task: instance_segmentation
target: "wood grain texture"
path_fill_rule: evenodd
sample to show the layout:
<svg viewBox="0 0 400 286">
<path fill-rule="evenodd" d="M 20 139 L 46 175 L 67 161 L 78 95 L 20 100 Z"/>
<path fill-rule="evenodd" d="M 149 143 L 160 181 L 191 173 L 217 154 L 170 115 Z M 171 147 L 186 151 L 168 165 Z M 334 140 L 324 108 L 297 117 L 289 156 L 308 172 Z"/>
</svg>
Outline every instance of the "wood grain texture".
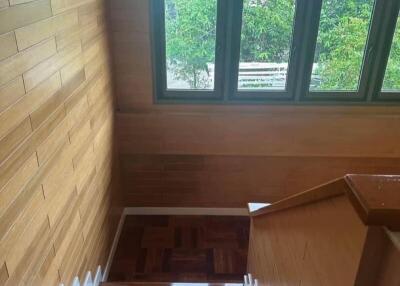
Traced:
<svg viewBox="0 0 400 286">
<path fill-rule="evenodd" d="M 249 214 L 253 217 L 286 210 L 303 205 L 310 204 L 344 194 L 348 187 L 344 179 L 343 178 L 339 178 L 308 190 L 288 197 L 282 200 L 275 202 L 272 204 L 259 209 Z"/>
<path fill-rule="evenodd" d="M 18 50 L 17 47 L 15 39 L 15 33 L 13 32 L 9 32 L 11 33 L 7 33 L 0 36 L 0 46 L 2 47 L 0 53 L 0 60 L 1 60 L 17 53 Z"/>
<path fill-rule="evenodd" d="M 393 286 L 400 285 L 400 276 L 398 272 L 400 268 L 400 250 L 391 243 L 387 247 L 383 255 L 382 262 L 378 276 L 377 283 L 376 285 L 383 286 Z"/>
<path fill-rule="evenodd" d="M 22 76 L 20 76 L 8 83 L 2 86 L 0 86 L 0 113 L 3 111 L 12 104 L 14 103 L 25 94 L 25 90 L 23 81 Z"/>
<path fill-rule="evenodd" d="M 400 284 L 400 278 L 398 271 L 400 264 L 400 249 L 396 246 L 396 242 L 390 237 L 391 233 L 389 231 L 385 231 L 383 227 L 370 227 L 368 231 L 367 238 L 365 242 L 363 254 L 360 264 L 355 285 L 356 286 L 394 286 Z"/>
<path fill-rule="evenodd" d="M 107 0 L 110 37 L 112 45 L 114 83 L 118 110 L 116 119 L 122 166 L 121 172 L 124 178 L 124 188 L 129 206 L 160 204 L 165 206 L 184 205 L 205 205 L 210 204 L 219 206 L 242 205 L 253 200 L 271 202 L 308 189 L 349 173 L 399 173 L 400 153 L 400 128 L 400 106 L 281 106 L 259 105 L 231 105 L 155 104 L 153 99 L 150 31 L 149 26 L 149 1 Z M 155 172 L 144 167 L 143 172 L 129 170 L 129 161 L 133 159 L 132 165 L 144 155 L 149 156 L 149 162 L 157 168 L 164 166 L 166 156 L 181 158 L 183 162 L 193 160 L 180 173 L 159 169 Z M 196 171 L 190 167 L 204 160 L 208 162 L 211 158 L 219 158 L 220 170 L 215 172 L 208 165 Z M 241 162 L 249 170 L 232 171 L 230 164 L 237 166 Z M 159 201 L 160 194 L 163 199 Z"/>
<path fill-rule="evenodd" d="M 367 157 L 391 157 L 398 158 L 400 154 L 400 148 L 397 142 L 400 137 L 400 133 L 396 127 L 400 122 L 400 116 L 376 116 L 356 115 L 323 115 L 316 113 L 301 114 L 297 116 L 289 113 L 263 113 L 259 114 L 223 112 L 210 113 L 204 112 L 193 113 L 189 111 L 180 113 L 160 112 L 126 113 L 118 115 L 118 126 L 120 134 L 121 150 L 122 154 L 137 153 L 220 155 L 283 156 Z"/>
<path fill-rule="evenodd" d="M 81 1 L 11 0 L 0 12 L 0 285 L 10 286 L 21 285 L 57 285 L 61 282 L 68 286 L 77 274 L 82 280 L 87 271 L 94 271 L 99 264 L 104 268 L 121 210 L 118 198 L 118 181 L 115 175 L 116 163 L 113 127 L 114 123 L 113 98 L 110 86 L 111 76 L 108 64 L 108 47 L 103 22 L 98 20 L 105 13 L 102 0 Z M 98 30 L 97 37 L 88 39 L 86 32 L 89 28 Z M 90 67 L 90 75 L 86 71 L 94 56 L 99 63 Z M 86 21 L 79 21 L 82 16 Z"/>
<path fill-rule="evenodd" d="M 33 1 L 13 6 L 0 10 L 0 34 L 6 33 L 40 20 L 52 16 L 52 9 L 50 4 L 50 0 L 36 0 L 38 1 Z"/>
<path fill-rule="evenodd" d="M 377 175 L 373 176 L 363 175 L 347 175 L 345 179 L 349 186 L 348 194 L 360 216 L 366 225 L 378 225 L 385 226 L 393 230 L 400 231 L 400 196 L 399 192 L 400 176 L 392 175 Z"/>
<path fill-rule="evenodd" d="M 24 27 L 17 29 L 15 32 L 18 48 L 20 51 L 35 44 L 49 37 L 56 35 L 61 31 L 68 28 L 78 24 L 78 12 L 79 11 L 75 10 L 70 13 L 66 13 L 51 17 Z"/>
<path fill-rule="evenodd" d="M 354 285 L 367 233 L 367 228 L 360 219 L 345 195 L 293 208 L 289 211 L 284 211 L 257 217 L 252 219 L 248 263 L 248 272 L 252 273 L 254 277 L 258 279 L 261 285 L 312 285 L 331 286 L 338 285 L 349 286 Z"/>
<path fill-rule="evenodd" d="M 311 203 L 331 197 L 345 194 L 359 215 L 364 224 L 368 226 L 375 226 L 386 227 L 392 230 L 400 230 L 400 195 L 399 197 L 400 176 L 396 175 L 360 175 L 350 174 L 343 177 L 321 185 L 269 205 L 257 210 L 250 215 L 254 217 L 288 209 L 302 205 Z"/>
<path fill-rule="evenodd" d="M 348 173 L 378 174 L 393 173 L 400 173 L 399 159 L 381 158 L 336 158 L 314 157 L 281 157 L 259 156 L 211 156 L 189 155 L 136 155 L 121 155 L 120 166 L 122 183 L 125 187 L 124 192 L 125 202 L 130 206 L 184 206 L 246 207 L 248 202 L 274 202 L 307 190 L 336 178 L 342 177 Z"/>
<path fill-rule="evenodd" d="M 249 231 L 249 225 L 250 221 L 248 217 L 220 216 L 132 216 L 126 217 L 117 249 L 107 281 L 124 282 L 205 282 L 209 283 L 220 282 L 234 282 L 239 283 L 243 281 L 243 276 L 246 272 Z"/>
</svg>

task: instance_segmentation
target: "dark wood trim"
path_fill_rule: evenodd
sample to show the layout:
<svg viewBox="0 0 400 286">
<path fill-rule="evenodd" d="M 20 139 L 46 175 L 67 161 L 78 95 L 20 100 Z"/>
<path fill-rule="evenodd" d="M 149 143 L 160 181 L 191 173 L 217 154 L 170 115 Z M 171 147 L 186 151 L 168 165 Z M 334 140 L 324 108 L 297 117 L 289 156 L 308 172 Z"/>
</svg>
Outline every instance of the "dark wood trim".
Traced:
<svg viewBox="0 0 400 286">
<path fill-rule="evenodd" d="M 378 274 L 385 250 L 388 244 L 385 232 L 382 227 L 369 227 L 368 230 L 366 239 L 364 245 L 363 253 L 360 262 L 359 267 L 354 285 L 357 286 L 373 286 L 377 285 Z"/>
<path fill-rule="evenodd" d="M 316 187 L 309 190 L 262 208 L 250 214 L 253 217 L 279 211 L 284 210 L 302 205 L 309 204 L 335 196 L 346 194 L 364 224 L 370 226 L 385 226 L 392 230 L 396 231 L 400 230 L 400 175 L 357 175 L 351 174 Z"/>
<path fill-rule="evenodd" d="M 360 217 L 366 225 L 383 225 L 392 230 L 400 230 L 400 193 L 399 189 L 400 183 L 400 176 L 368 175 L 346 175 L 345 179 L 349 187 L 347 194 Z"/>
</svg>

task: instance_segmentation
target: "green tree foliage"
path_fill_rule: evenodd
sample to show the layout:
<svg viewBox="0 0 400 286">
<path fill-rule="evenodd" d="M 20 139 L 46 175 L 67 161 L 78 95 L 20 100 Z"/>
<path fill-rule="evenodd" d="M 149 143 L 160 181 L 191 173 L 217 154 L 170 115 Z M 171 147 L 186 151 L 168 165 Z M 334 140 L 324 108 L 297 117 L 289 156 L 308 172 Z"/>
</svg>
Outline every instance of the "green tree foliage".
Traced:
<svg viewBox="0 0 400 286">
<path fill-rule="evenodd" d="M 358 82 L 361 69 L 371 16 L 373 5 L 373 0 L 324 0 L 321 14 L 319 31 L 315 60 L 318 64 L 317 74 L 321 77 L 321 83 L 315 89 L 328 90 L 356 90 L 358 86 Z"/>
<path fill-rule="evenodd" d="M 294 0 L 244 0 L 243 23 L 241 39 L 241 61 L 246 62 L 288 62 L 293 27 L 294 11 L 295 7 Z"/>
<path fill-rule="evenodd" d="M 168 63 L 174 71 L 176 78 L 188 82 L 191 88 L 201 88 L 208 85 L 208 79 L 207 74 L 208 72 L 207 63 L 213 63 L 215 58 L 215 49 L 217 0 L 165 0 L 166 12 L 166 51 Z"/>
<path fill-rule="evenodd" d="M 386 68 L 385 79 L 382 87 L 386 90 L 400 90 L 400 16 L 398 20 L 394 38 L 393 39 L 389 60 Z"/>
<path fill-rule="evenodd" d="M 315 61 L 318 65 L 316 72 L 319 79 L 314 89 L 321 90 L 353 90 L 357 89 L 374 2 L 374 0 L 324 0 L 321 14 Z M 208 84 L 208 63 L 213 63 L 215 59 L 216 20 L 217 8 L 217 0 L 165 0 L 166 6 L 166 39 L 168 64 L 174 71 L 175 77 L 188 83 L 191 88 L 205 88 Z M 241 62 L 288 62 L 292 34 L 295 4 L 295 0 L 244 0 L 244 6 L 241 49 Z M 398 27 L 393 43 L 391 55 L 387 69 L 384 85 L 386 89 L 400 89 L 400 32 Z"/>
</svg>

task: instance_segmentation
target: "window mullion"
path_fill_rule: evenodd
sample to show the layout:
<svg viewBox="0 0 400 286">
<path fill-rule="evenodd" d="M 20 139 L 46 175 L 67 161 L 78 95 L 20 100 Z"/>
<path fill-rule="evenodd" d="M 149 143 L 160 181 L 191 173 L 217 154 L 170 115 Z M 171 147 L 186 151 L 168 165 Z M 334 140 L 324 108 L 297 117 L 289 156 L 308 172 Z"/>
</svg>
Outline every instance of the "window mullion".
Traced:
<svg viewBox="0 0 400 286">
<path fill-rule="evenodd" d="M 365 60 L 365 66 L 366 73 L 362 78 L 360 84 L 360 92 L 366 95 L 367 101 L 372 101 L 378 99 L 381 90 L 385 75 L 385 71 L 389 56 L 390 55 L 391 45 L 394 34 L 400 7 L 400 2 L 397 0 L 377 0 L 376 3 L 370 31 L 369 51 L 370 51 Z"/>
<path fill-rule="evenodd" d="M 216 59 L 215 64 L 215 89 L 216 97 L 221 100 L 224 99 L 225 79 L 224 75 L 225 73 L 225 63 L 226 59 L 225 55 L 226 45 L 226 34 L 227 4 L 227 0 L 218 0 L 217 7 L 217 15 L 216 38 L 216 47 L 215 51 L 216 55 L 215 54 Z"/>
<path fill-rule="evenodd" d="M 166 87 L 165 56 L 165 40 L 164 17 L 164 0 L 152 0 L 150 3 L 151 19 L 150 26 L 151 24 L 152 58 L 153 82 L 153 86 L 155 95 L 155 99 L 162 98 L 165 96 Z"/>
<path fill-rule="evenodd" d="M 322 0 L 308 1 L 310 0 L 298 0 L 299 12 L 299 18 L 297 21 L 296 25 L 301 25 L 302 29 L 298 33 L 297 37 L 299 37 L 299 43 L 296 47 L 297 60 L 296 74 L 293 88 L 295 101 L 300 101 L 305 98 L 308 93 L 311 77 L 313 65 L 315 48 L 317 40 L 321 8 L 322 8 Z"/>
<path fill-rule="evenodd" d="M 224 75 L 224 99 L 227 101 L 233 98 L 237 91 L 237 83 L 239 68 L 240 46 L 241 36 L 242 18 L 243 0 L 220 0 L 226 2 L 225 8 L 226 7 L 224 16 L 225 18 L 225 48 L 224 52 L 225 56 Z"/>
</svg>

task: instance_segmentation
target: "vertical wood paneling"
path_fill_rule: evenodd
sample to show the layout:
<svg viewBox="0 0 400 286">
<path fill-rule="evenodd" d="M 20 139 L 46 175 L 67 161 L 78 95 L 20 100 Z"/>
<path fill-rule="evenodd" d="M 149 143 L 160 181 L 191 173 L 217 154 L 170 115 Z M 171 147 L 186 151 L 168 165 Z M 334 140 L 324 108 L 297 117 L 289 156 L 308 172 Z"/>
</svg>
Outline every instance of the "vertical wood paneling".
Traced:
<svg viewBox="0 0 400 286">
<path fill-rule="evenodd" d="M 76 274 L 82 276 L 89 270 L 94 271 L 98 265 L 104 265 L 114 233 L 120 209 L 117 199 L 117 184 L 113 170 L 114 153 L 113 116 L 113 99 L 110 87 L 110 74 L 108 64 L 108 52 L 103 18 L 104 9 L 102 0 L 16 0 L 0 1 L 0 28 L 0 285 L 12 286 L 19 285 L 57 285 L 61 282 L 68 286 Z"/>
</svg>

